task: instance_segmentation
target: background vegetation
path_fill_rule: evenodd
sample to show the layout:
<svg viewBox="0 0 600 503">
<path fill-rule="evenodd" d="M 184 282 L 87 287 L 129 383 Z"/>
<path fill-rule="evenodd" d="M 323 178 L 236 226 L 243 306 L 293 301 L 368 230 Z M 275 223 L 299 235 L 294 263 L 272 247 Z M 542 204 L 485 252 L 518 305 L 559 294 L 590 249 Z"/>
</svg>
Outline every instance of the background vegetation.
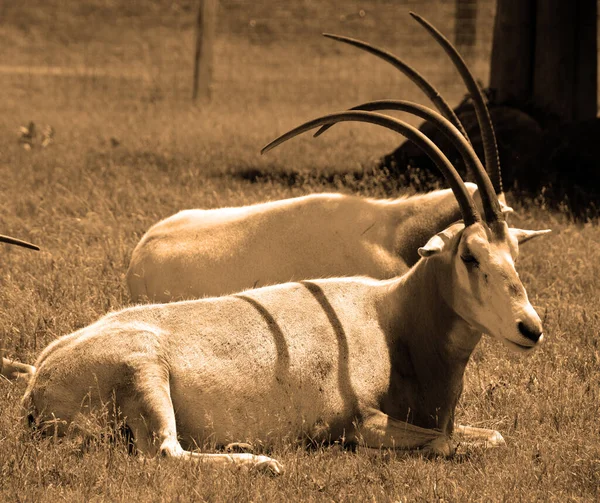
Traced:
<svg viewBox="0 0 600 503">
<path fill-rule="evenodd" d="M 11 356 L 30 363 L 49 342 L 129 303 L 123 279 L 133 247 L 151 224 L 183 208 L 238 205 L 335 189 L 386 198 L 397 194 L 382 173 L 345 184 L 345 174 L 367 171 L 373 160 L 399 145 L 400 137 L 368 125 L 340 125 L 320 139 L 300 138 L 261 158 L 259 148 L 281 132 L 309 118 L 372 99 L 398 97 L 424 102 L 419 92 L 383 63 L 318 36 L 321 31 L 340 32 L 383 44 L 420 68 L 455 105 L 464 92 L 441 52 L 407 16 L 408 9 L 416 9 L 448 33 L 452 30 L 453 1 L 303 1 L 293 2 L 221 0 L 212 104 L 194 107 L 189 102 L 195 2 L 94 0 L 84 2 L 30 1 L 0 3 L 0 169 L 0 232 L 36 242 L 44 248 L 39 254 L 4 245 L 0 267 L 0 344 Z M 18 419 L 22 386 L 0 381 L 0 500 L 5 501 L 258 500 L 352 501 L 479 500 L 595 501 L 600 497 L 600 295 L 600 231 L 596 223 L 575 226 L 566 215 L 549 212 L 529 201 L 513 201 L 515 225 L 554 229 L 554 234 L 523 246 L 518 268 L 532 301 L 544 319 L 547 341 L 537 353 L 524 360 L 493 341 L 483 340 L 467 370 L 465 391 L 457 414 L 460 422 L 499 429 L 507 440 L 506 448 L 489 451 L 470 450 L 460 459 L 440 460 L 324 449 L 310 452 L 293 445 L 278 446 L 272 454 L 286 464 L 287 474 L 278 479 L 232 470 L 221 471 L 167 460 L 142 460 L 128 457 L 125 448 L 98 443 L 83 453 L 77 441 L 33 441 Z M 47 148 L 23 149 L 18 140 L 18 128 L 30 121 L 55 128 L 55 142 Z M 492 2 L 480 2 L 480 42 L 474 69 L 486 81 Z M 247 173 L 304 173 L 296 183 L 282 175 L 262 183 L 250 183 Z M 313 174 L 335 174 L 326 185 Z"/>
</svg>

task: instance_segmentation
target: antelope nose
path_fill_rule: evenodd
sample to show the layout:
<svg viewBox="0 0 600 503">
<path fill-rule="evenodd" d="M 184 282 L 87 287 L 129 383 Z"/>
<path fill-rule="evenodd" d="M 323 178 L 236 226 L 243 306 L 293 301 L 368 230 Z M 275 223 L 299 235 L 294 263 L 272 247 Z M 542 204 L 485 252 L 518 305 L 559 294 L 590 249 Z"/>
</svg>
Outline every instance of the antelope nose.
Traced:
<svg viewBox="0 0 600 503">
<path fill-rule="evenodd" d="M 543 331 L 542 327 L 540 323 L 527 323 L 523 321 L 518 321 L 518 329 L 521 335 L 535 343 L 537 343 L 543 335 Z"/>
</svg>

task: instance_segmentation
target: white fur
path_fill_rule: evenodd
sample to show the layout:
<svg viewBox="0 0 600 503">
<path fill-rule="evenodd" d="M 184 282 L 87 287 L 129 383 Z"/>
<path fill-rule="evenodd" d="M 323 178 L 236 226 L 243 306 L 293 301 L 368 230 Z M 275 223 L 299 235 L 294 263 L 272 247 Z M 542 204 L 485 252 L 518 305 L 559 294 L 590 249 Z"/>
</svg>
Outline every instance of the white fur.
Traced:
<svg viewBox="0 0 600 503">
<path fill-rule="evenodd" d="M 365 275 L 381 279 L 391 278 L 407 271 L 419 258 L 417 251 L 430 237 L 461 217 L 455 198 L 450 190 L 439 190 L 427 194 L 389 200 L 383 200 L 332 193 L 317 194 L 241 207 L 204 210 L 199 209 L 182 211 L 154 225 L 143 237 L 134 250 L 127 275 L 127 281 L 133 302 L 147 301 L 162 302 L 227 294 L 254 287 L 312 278 Z M 467 188 L 480 206 L 476 184 L 467 183 Z"/>
<path fill-rule="evenodd" d="M 89 417 L 105 408 L 110 417 L 117 410 L 133 433 L 139 452 L 201 460 L 219 465 L 233 463 L 281 473 L 282 467 L 275 459 L 247 454 L 211 454 L 185 451 L 210 439 L 218 444 L 305 438 L 321 441 L 343 439 L 376 448 L 418 448 L 450 455 L 454 410 L 462 389 L 464 368 L 483 330 L 495 337 L 525 343 L 516 327 L 521 316 L 529 316 L 528 325 L 540 324 L 523 291 L 505 287 L 508 280 L 523 288 L 513 267 L 519 243 L 507 229 L 503 239 L 487 241 L 484 224 L 476 224 L 464 230 L 457 225 L 448 230 L 446 244 L 402 276 L 383 281 L 360 277 L 323 279 L 271 286 L 224 297 L 131 307 L 106 316 L 90 326 L 57 340 L 44 350 L 36 364 L 38 368 L 23 398 L 31 418 L 44 430 L 61 435 L 72 429 L 86 431 Z M 466 248 L 480 260 L 478 271 L 468 270 L 459 255 Z M 502 437 L 494 431 L 482 430 L 487 442 L 498 444 Z M 481 430 L 465 429 L 464 433 L 481 437 Z"/>
</svg>

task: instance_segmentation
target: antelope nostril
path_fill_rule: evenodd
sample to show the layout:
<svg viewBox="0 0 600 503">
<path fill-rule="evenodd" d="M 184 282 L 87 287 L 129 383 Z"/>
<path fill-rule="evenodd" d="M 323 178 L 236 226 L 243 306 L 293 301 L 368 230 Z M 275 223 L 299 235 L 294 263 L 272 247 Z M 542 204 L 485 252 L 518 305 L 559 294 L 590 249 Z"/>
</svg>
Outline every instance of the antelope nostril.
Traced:
<svg viewBox="0 0 600 503">
<path fill-rule="evenodd" d="M 527 326 L 523 321 L 518 321 L 518 329 L 521 334 L 528 339 L 534 342 L 537 342 L 543 334 L 541 327 L 536 325 L 532 327 Z"/>
</svg>

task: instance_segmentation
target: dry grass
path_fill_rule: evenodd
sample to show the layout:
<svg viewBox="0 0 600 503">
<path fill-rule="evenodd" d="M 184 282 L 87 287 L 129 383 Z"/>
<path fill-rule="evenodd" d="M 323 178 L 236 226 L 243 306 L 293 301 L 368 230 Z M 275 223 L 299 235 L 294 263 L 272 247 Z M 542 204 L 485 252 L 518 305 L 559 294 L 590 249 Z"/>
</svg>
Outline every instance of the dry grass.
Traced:
<svg viewBox="0 0 600 503">
<path fill-rule="evenodd" d="M 39 254 L 11 247 L 2 247 L 0 314 L 1 345 L 13 356 L 31 363 L 47 343 L 129 303 L 123 281 L 132 248 L 150 224 L 183 208 L 235 205 L 331 189 L 328 185 L 283 186 L 276 183 L 252 184 L 228 175 L 245 169 L 338 172 L 358 170 L 399 143 L 396 136 L 366 125 L 340 126 L 320 140 L 298 139 L 263 158 L 258 148 L 284 130 L 308 118 L 370 99 L 395 96 L 421 100 L 419 93 L 390 71 L 346 48 L 331 48 L 330 43 L 297 43 L 289 35 L 281 45 L 263 39 L 246 41 L 242 36 L 219 40 L 218 53 L 228 55 L 228 65 L 218 65 L 214 103 L 205 107 L 189 107 L 185 83 L 173 94 L 167 68 L 154 73 L 156 79 L 65 78 L 0 75 L 6 98 L 0 104 L 0 231 L 39 243 L 44 249 Z M 509 201 L 516 207 L 515 224 L 537 228 L 552 227 L 554 234 L 523 246 L 518 267 L 531 299 L 545 319 L 547 342 L 533 357 L 522 359 L 493 341 L 483 340 L 467 370 L 466 387 L 458 412 L 460 422 L 497 428 L 505 435 L 508 447 L 492 451 L 471 451 L 463 458 L 450 461 L 344 452 L 334 448 L 310 451 L 285 443 L 272 452 L 288 468 L 285 477 L 275 479 L 233 470 L 222 471 L 165 460 L 144 460 L 128 457 L 125 447 L 97 443 L 83 453 L 77 440 L 33 440 L 19 421 L 20 385 L 0 382 L 0 501 L 163 501 L 300 500 L 451 501 L 595 501 L 600 497 L 600 297 L 600 230 L 596 224 L 574 225 L 563 215 L 546 212 L 526 202 Z M 56 128 L 56 143 L 47 149 L 23 150 L 17 143 L 16 129 L 30 120 Z M 49 36 L 43 16 L 30 27 L 35 40 L 49 40 L 49 56 L 75 62 L 79 50 Z M 169 65 L 186 68 L 185 54 L 173 26 L 161 26 L 162 45 L 177 48 Z M 6 63 L 35 62 L 20 30 L 9 24 L 11 37 L 21 42 Z M 436 75 L 439 55 L 426 57 L 418 46 L 407 55 Z M 89 44 L 104 40 L 108 61 L 120 60 L 107 32 L 99 29 Z M 386 196 L 376 180 L 355 190 L 371 195 Z M 462 92 L 458 86 L 444 88 L 455 104 Z M 192 39 L 184 25 L 183 41 Z M 238 2 L 223 2 L 234 11 Z M 348 34 L 367 33 L 350 27 Z M 127 31 L 120 40 L 135 36 Z M 298 3 L 310 9 L 312 2 Z M 6 37 L 6 23 L 0 33 Z"/>
</svg>

